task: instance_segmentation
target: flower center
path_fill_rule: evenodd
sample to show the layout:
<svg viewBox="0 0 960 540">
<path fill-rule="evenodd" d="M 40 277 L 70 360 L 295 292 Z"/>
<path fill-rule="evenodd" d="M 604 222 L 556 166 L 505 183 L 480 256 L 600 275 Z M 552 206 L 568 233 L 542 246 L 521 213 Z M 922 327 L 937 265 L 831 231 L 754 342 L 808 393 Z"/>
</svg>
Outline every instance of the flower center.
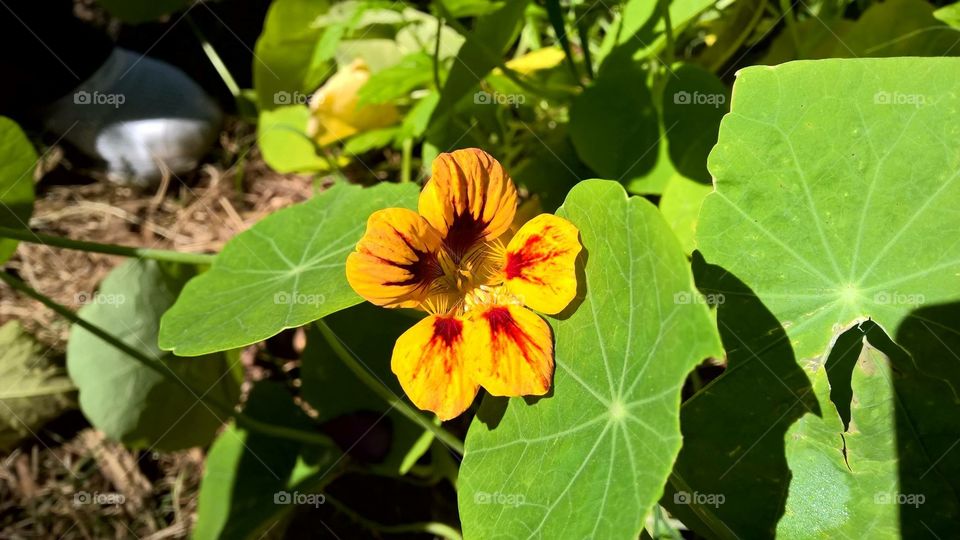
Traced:
<svg viewBox="0 0 960 540">
<path fill-rule="evenodd" d="M 479 291 L 501 283 L 505 248 L 501 241 L 477 243 L 460 255 L 449 249 L 443 249 L 437 257 L 441 272 L 431 285 L 431 292 L 423 307 L 433 313 L 443 314 L 454 312 L 462 314 L 468 308 L 466 300 Z M 477 302 L 477 296 L 472 302 Z"/>
</svg>

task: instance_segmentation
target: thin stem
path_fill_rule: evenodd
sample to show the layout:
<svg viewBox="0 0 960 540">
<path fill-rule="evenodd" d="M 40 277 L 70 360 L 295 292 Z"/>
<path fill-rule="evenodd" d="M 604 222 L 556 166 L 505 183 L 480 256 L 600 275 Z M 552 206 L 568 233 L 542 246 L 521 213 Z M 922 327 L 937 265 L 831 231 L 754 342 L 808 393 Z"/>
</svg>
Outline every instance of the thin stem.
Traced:
<svg viewBox="0 0 960 540">
<path fill-rule="evenodd" d="M 410 136 L 403 140 L 402 145 L 401 181 L 401 182 L 406 183 L 411 182 L 411 164 L 412 158 L 413 140 Z"/>
<path fill-rule="evenodd" d="M 796 26 L 796 20 L 791 0 L 780 0 L 779 4 L 783 15 L 785 19 L 787 28 L 796 49 L 798 59 L 803 59 L 804 55 L 802 47 L 802 41 L 799 36 Z"/>
<path fill-rule="evenodd" d="M 204 392 L 198 392 L 187 383 L 174 375 L 160 359 L 151 357 L 134 348 L 98 326 L 80 317 L 72 311 L 32 288 L 7 272 L 0 272 L 0 279 L 14 289 L 34 299 L 69 321 L 93 334 L 146 367 L 154 371 L 170 381 L 180 385 L 202 402 L 225 417 L 233 417 L 238 425 L 264 434 L 311 444 L 334 446 L 333 442 L 322 434 L 280 426 L 259 421 L 207 397 Z"/>
<path fill-rule="evenodd" d="M 451 540 L 462 540 L 461 534 L 451 526 L 440 522 L 420 522 L 396 525 L 385 525 L 366 518 L 354 511 L 340 501 L 328 494 L 324 494 L 325 500 L 342 513 L 359 524 L 372 530 L 390 534 L 411 533 L 422 533 L 437 536 Z"/>
<path fill-rule="evenodd" d="M 61 248 L 129 257 L 198 265 L 211 265 L 216 255 L 197 253 L 191 253 L 108 244 L 97 243 L 41 234 L 28 229 L 20 229 L 5 227 L 0 227 L 0 238 L 6 238 Z"/>
<path fill-rule="evenodd" d="M 407 418 L 423 428 L 432 432 L 436 438 L 461 455 L 465 454 L 463 442 L 449 432 L 429 420 L 392 392 L 385 384 L 370 373 L 344 344 L 322 318 L 316 323 L 320 331 L 333 350 L 349 369 L 369 388 L 382 399 L 397 410 Z"/>
<path fill-rule="evenodd" d="M 506 77 L 526 91 L 543 98 L 552 99 L 564 99 L 575 93 L 575 90 L 560 87 L 544 88 L 532 85 L 513 70 L 506 66 L 500 55 L 494 53 L 484 42 L 474 41 L 479 51 L 492 63 L 501 70 Z M 458 21 L 452 16 L 442 0 L 435 0 L 434 5 L 442 16 L 452 28 L 462 35 L 469 36 L 470 32 Z"/>
<path fill-rule="evenodd" d="M 232 76 L 227 67 L 213 46 L 206 38 L 199 27 L 193 20 L 188 13 L 185 18 L 193 32 L 199 41 L 204 52 L 215 69 L 235 99 L 241 96 L 241 89 Z"/>
<path fill-rule="evenodd" d="M 669 70 L 674 61 L 676 42 L 675 44 L 674 30 L 671 19 L 669 8 L 669 0 L 658 0 L 658 4 L 660 8 L 665 29 L 666 47 L 664 55 L 666 59 L 664 60 Z"/>
</svg>

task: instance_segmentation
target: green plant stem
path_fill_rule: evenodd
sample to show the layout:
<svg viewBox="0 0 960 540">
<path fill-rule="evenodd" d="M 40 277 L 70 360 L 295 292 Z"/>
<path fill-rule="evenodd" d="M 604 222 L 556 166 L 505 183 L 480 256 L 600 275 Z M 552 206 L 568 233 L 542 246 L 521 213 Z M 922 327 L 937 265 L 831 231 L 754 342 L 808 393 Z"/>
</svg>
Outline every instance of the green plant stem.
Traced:
<svg viewBox="0 0 960 540">
<path fill-rule="evenodd" d="M 185 18 L 193 32 L 199 41 L 204 52 L 215 69 L 235 99 L 240 97 L 241 93 L 241 89 L 232 76 L 222 59 L 216 51 L 212 44 L 208 41 L 197 24 L 193 20 L 189 14 L 186 14 Z"/>
<path fill-rule="evenodd" d="M 575 94 L 576 90 L 559 87 L 543 88 L 531 84 L 513 70 L 506 66 L 500 55 L 493 52 L 484 43 L 476 42 L 478 49 L 488 60 L 501 70 L 504 76 L 523 89 L 537 96 L 548 99 L 563 99 Z M 442 0 L 435 0 L 434 5 L 440 14 L 454 30 L 464 36 L 471 34 L 449 11 Z"/>
<path fill-rule="evenodd" d="M 360 515 L 338 500 L 328 494 L 324 494 L 325 500 L 346 516 L 361 525 L 375 531 L 391 534 L 412 533 L 419 533 L 428 534 L 452 540 L 462 540 L 461 534 L 451 526 L 438 522 L 420 522 L 397 525 L 386 525 L 371 520 Z"/>
<path fill-rule="evenodd" d="M 61 248 L 129 257 L 141 258 L 161 261 L 199 265 L 210 265 L 213 261 L 216 255 L 197 253 L 191 253 L 108 244 L 84 241 L 42 234 L 26 229 L 18 229 L 6 227 L 0 227 L 0 238 L 6 238 Z"/>
<path fill-rule="evenodd" d="M 733 532 L 715 513 L 711 508 L 705 505 L 697 504 L 691 500 L 689 507 L 700 520 L 717 536 L 714 537 L 725 540 L 731 540 L 739 538 Z M 675 472 L 670 475 L 668 482 L 679 492 L 692 493 L 695 492 L 684 479 Z"/>
<path fill-rule="evenodd" d="M 796 49 L 798 59 L 803 59 L 804 57 L 802 46 L 802 42 L 797 32 L 795 15 L 793 9 L 792 0 L 780 0 L 780 8 L 785 19 L 787 28 Z"/>
<path fill-rule="evenodd" d="M 34 299 L 69 321 L 93 334 L 138 362 L 169 380 L 182 386 L 199 400 L 226 417 L 233 417 L 239 426 L 268 435 L 313 444 L 335 446 L 329 438 L 322 434 L 294 429 L 259 421 L 234 410 L 232 406 L 226 406 L 205 396 L 205 392 L 199 392 L 184 381 L 173 374 L 167 366 L 159 359 L 151 357 L 132 347 L 98 326 L 80 317 L 74 312 L 35 290 L 9 273 L 0 271 L 0 279 L 14 289 Z"/>
<path fill-rule="evenodd" d="M 664 23 L 666 40 L 666 47 L 664 53 L 666 66 L 669 70 L 674 61 L 676 44 L 673 32 L 673 27 L 669 10 L 670 3 L 669 0 L 657 0 L 661 11 L 661 15 Z"/>
<path fill-rule="evenodd" d="M 323 319 L 316 321 L 318 328 L 328 343 L 337 355 L 352 372 L 368 387 L 376 394 L 410 420 L 427 430 L 431 431 L 436 438 L 461 455 L 465 454 L 463 442 L 449 432 L 429 420 L 396 395 L 364 367 L 356 357 L 343 343 Z"/>
</svg>

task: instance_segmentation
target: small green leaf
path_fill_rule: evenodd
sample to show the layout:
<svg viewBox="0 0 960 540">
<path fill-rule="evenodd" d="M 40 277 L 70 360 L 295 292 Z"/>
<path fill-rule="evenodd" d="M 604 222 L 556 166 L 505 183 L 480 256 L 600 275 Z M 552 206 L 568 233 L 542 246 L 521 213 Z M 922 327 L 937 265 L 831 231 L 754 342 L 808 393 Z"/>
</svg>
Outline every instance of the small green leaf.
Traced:
<svg viewBox="0 0 960 540">
<path fill-rule="evenodd" d="M 317 154 L 317 147 L 305 131 L 311 114 L 305 104 L 295 104 L 278 107 L 272 110 L 263 110 L 260 115 L 258 125 L 258 143 L 265 160 L 270 167 L 280 173 L 324 171 L 329 169 L 329 163 Z M 292 100 L 292 94 L 282 92 L 281 96 L 286 101 Z"/>
<path fill-rule="evenodd" d="M 341 472 L 337 465 L 341 453 L 331 447 L 310 446 L 249 431 L 231 424 L 223 431 L 210 448 L 205 461 L 205 469 L 199 496 L 197 521 L 193 536 L 196 540 L 209 540 L 225 538 L 262 539 L 269 531 L 280 532 L 285 527 L 276 525 L 299 504 L 323 504 L 321 490 Z M 293 402 L 290 394 L 281 384 L 263 380 L 251 390 L 244 413 L 254 419 L 294 429 L 311 429 L 313 423 Z"/>
<path fill-rule="evenodd" d="M 574 99 L 570 113 L 570 136 L 579 158 L 599 175 L 626 183 L 648 174 L 658 161 L 658 150 L 661 144 L 657 112 L 647 83 L 648 73 L 638 65 L 630 64 L 619 69 L 603 71 L 594 84 Z"/>
<path fill-rule="evenodd" d="M 44 424 L 75 406 L 75 387 L 63 370 L 48 359 L 46 352 L 31 336 L 25 333 L 17 321 L 9 321 L 0 328 L 0 451 L 8 452 L 23 439 L 37 433 Z"/>
<path fill-rule="evenodd" d="M 729 91 L 715 75 L 693 64 L 681 64 L 673 68 L 672 76 L 668 76 L 662 99 L 662 120 L 669 149 L 669 155 L 678 173 L 690 179 L 706 183 L 710 182 L 711 178 L 706 166 L 708 154 L 716 142 L 721 118 L 729 110 Z"/>
<path fill-rule="evenodd" d="M 81 410 L 91 423 L 110 437 L 134 448 L 155 448 L 163 450 L 175 450 L 208 444 L 226 419 L 201 402 L 198 395 L 125 354 L 79 326 L 73 325 L 67 347 L 67 368 L 78 389 Z M 88 304 L 79 310 L 78 315 L 151 357 L 159 358 L 172 375 L 202 392 L 208 398 L 229 407 L 236 401 L 239 388 L 223 355 L 186 359 L 162 354 L 156 343 L 160 317 L 171 305 L 188 277 L 183 267 L 163 268 L 155 261 L 129 260 L 109 273 L 102 283 L 98 294 L 90 296 Z"/>
<path fill-rule="evenodd" d="M 17 124 L 8 118 L 0 116 L 0 226 L 15 228 L 26 228 L 32 212 L 34 199 L 33 172 L 38 158 L 33 146 Z M 0 239 L 0 263 L 5 262 L 16 250 L 17 240 Z"/>
<path fill-rule="evenodd" d="M 215 260 L 210 270 L 191 280 L 162 320 L 159 341 L 162 348 L 183 356 L 193 356 L 245 346 L 267 338 L 287 328 L 297 327 L 361 302 L 346 281 L 345 260 L 364 232 L 367 219 L 372 212 L 389 207 L 415 208 L 418 188 L 413 184 L 402 185 L 385 183 L 366 189 L 348 184 L 338 184 L 307 202 L 276 212 L 228 242 Z"/>
<path fill-rule="evenodd" d="M 638 538 L 645 517 L 660 496 L 681 444 L 679 418 L 680 389 L 689 371 L 706 356 L 723 354 L 710 312 L 694 290 L 688 262 L 671 231 L 653 206 L 642 198 L 628 198 L 622 187 L 614 182 L 588 180 L 575 187 L 558 213 L 578 226 L 586 254 L 582 292 L 568 316 L 552 321 L 556 340 L 556 367 L 552 392 L 541 399 L 501 399 L 486 397 L 469 431 L 459 484 L 459 505 L 466 537 Z"/>
<path fill-rule="evenodd" d="M 397 64 L 373 74 L 368 81 L 358 92 L 358 105 L 386 103 L 407 97 L 414 90 L 429 83 L 433 79 L 432 69 L 433 61 L 430 55 L 422 52 L 418 52 L 406 56 Z"/>
<path fill-rule="evenodd" d="M 269 110 L 288 103 L 278 103 L 277 97 L 280 93 L 310 95 L 331 72 L 330 54 L 315 57 L 325 31 L 313 25 L 329 9 L 330 3 L 326 0 L 275 0 L 271 4 L 264 24 L 264 28 L 254 47 L 253 72 L 253 83 L 261 110 Z M 322 77 L 313 73 L 321 73 Z"/>
</svg>

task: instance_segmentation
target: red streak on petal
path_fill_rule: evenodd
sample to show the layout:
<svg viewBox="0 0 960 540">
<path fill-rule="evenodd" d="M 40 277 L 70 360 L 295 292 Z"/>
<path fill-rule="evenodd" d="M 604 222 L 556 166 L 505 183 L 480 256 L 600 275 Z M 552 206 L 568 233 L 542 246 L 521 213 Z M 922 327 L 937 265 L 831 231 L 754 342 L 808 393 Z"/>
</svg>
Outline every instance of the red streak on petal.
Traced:
<svg viewBox="0 0 960 540">
<path fill-rule="evenodd" d="M 506 351 L 502 350 L 504 346 L 497 336 L 503 335 L 516 344 L 527 363 L 532 367 L 535 363 L 531 357 L 531 347 L 541 350 L 519 326 L 513 317 L 508 308 L 498 306 L 491 308 L 483 314 L 490 327 L 491 341 L 494 348 L 498 349 L 492 357 L 496 360 Z"/>
<path fill-rule="evenodd" d="M 507 279 L 514 279 L 518 278 L 540 284 L 544 283 L 540 277 L 526 275 L 525 270 L 534 265 L 562 255 L 565 250 L 540 250 L 543 239 L 542 235 L 535 234 L 528 237 L 523 246 L 517 251 L 507 253 L 504 271 Z M 542 232 L 547 233 L 552 227 L 545 227 Z"/>
<path fill-rule="evenodd" d="M 434 333 L 431 341 L 441 341 L 448 348 L 453 346 L 455 342 L 459 341 L 462 337 L 463 322 L 454 317 L 438 317 L 434 322 Z"/>
</svg>

